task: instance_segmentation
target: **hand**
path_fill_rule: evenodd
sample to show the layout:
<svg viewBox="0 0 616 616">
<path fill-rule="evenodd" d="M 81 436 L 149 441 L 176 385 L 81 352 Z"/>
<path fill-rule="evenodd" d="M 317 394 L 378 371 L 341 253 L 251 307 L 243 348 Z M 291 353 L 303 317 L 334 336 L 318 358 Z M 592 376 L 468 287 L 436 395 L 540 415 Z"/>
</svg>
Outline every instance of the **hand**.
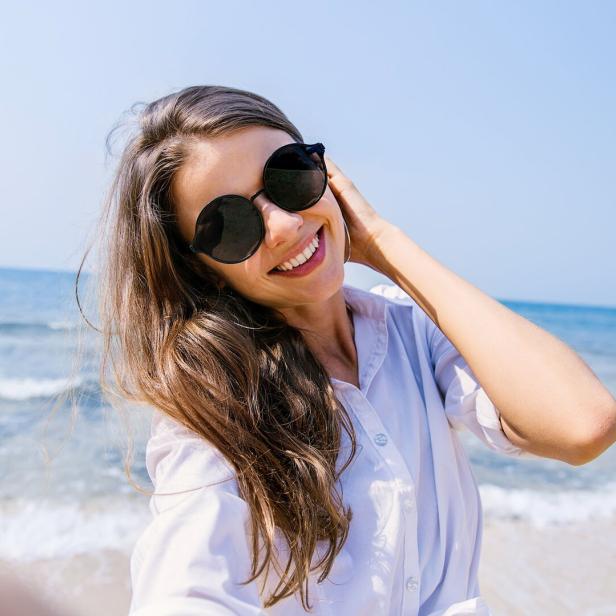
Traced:
<svg viewBox="0 0 616 616">
<path fill-rule="evenodd" d="M 346 176 L 342 172 L 329 156 L 324 154 L 328 175 L 328 184 L 338 203 L 348 227 L 351 243 L 351 250 L 350 261 L 365 265 L 374 269 L 374 253 L 378 250 L 377 241 L 380 235 L 390 223 L 380 216 L 359 191 L 352 181 Z"/>
</svg>

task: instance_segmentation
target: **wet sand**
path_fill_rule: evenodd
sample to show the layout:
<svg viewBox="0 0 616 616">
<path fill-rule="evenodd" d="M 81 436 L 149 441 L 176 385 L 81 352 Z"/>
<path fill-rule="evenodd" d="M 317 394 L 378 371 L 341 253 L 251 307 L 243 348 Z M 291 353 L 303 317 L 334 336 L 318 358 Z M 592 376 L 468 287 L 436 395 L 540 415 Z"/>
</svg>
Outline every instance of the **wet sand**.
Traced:
<svg viewBox="0 0 616 616">
<path fill-rule="evenodd" d="M 479 573 L 481 591 L 495 616 L 616 616 L 616 520 L 605 520 L 583 524 L 556 526 L 540 529 L 524 522 L 489 521 L 485 522 L 482 558 Z M 129 556 L 123 552 L 108 550 L 93 554 L 75 556 L 69 559 L 52 559 L 26 563 L 0 562 L 0 574 L 10 571 L 28 588 L 38 590 L 38 596 L 57 608 L 57 616 L 119 616 L 127 614 L 130 600 Z M 26 616 L 40 616 L 31 610 Z"/>
</svg>

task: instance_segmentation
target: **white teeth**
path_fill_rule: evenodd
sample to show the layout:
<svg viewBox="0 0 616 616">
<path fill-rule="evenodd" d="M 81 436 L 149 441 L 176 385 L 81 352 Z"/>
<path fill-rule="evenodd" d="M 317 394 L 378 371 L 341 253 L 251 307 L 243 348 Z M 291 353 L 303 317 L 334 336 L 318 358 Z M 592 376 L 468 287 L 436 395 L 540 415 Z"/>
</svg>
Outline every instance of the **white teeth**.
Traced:
<svg viewBox="0 0 616 616">
<path fill-rule="evenodd" d="M 315 237 L 309 246 L 301 253 L 297 255 L 288 261 L 280 265 L 275 268 L 276 270 L 287 271 L 294 268 L 301 264 L 305 263 L 314 253 L 318 247 L 319 243 L 318 240 L 318 236 Z"/>
<path fill-rule="evenodd" d="M 314 252 L 314 247 L 311 243 L 302 253 L 306 260 L 310 258 L 310 257 Z"/>
</svg>

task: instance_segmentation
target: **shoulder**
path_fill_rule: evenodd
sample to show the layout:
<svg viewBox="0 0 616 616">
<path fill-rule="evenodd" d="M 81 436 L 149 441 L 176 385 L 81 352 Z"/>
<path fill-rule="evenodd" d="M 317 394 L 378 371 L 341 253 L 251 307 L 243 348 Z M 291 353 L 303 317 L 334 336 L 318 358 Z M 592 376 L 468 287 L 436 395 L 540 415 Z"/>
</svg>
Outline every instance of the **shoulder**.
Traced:
<svg viewBox="0 0 616 616">
<path fill-rule="evenodd" d="M 146 468 L 155 489 L 150 505 L 157 513 L 178 503 L 189 494 L 207 488 L 215 487 L 218 491 L 229 492 L 237 497 L 238 493 L 234 469 L 219 450 L 200 436 L 154 408 L 152 419 L 150 437 L 146 446 Z"/>
<path fill-rule="evenodd" d="M 379 300 L 385 302 L 387 309 L 390 313 L 403 319 L 409 320 L 419 328 L 425 330 L 430 328 L 431 321 L 425 312 L 415 300 L 398 286 L 394 284 L 379 284 L 370 288 L 369 293 L 383 299 Z"/>
<path fill-rule="evenodd" d="M 382 299 L 388 307 L 401 306 L 411 308 L 413 312 L 424 312 L 413 298 L 398 286 L 394 284 L 379 284 L 370 288 L 369 293 Z"/>
<path fill-rule="evenodd" d="M 376 294 L 388 299 L 393 303 L 408 305 L 414 305 L 415 303 L 411 296 L 406 293 L 398 286 L 394 284 L 379 284 L 370 288 L 370 293 Z"/>
</svg>

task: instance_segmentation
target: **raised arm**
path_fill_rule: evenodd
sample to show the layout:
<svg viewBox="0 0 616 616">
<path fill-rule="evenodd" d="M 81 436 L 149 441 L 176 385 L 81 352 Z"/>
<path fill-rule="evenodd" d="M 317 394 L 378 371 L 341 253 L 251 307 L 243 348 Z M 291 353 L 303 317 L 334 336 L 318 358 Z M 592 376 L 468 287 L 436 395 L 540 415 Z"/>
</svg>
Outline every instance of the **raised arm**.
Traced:
<svg viewBox="0 0 616 616">
<path fill-rule="evenodd" d="M 372 267 L 386 276 L 412 297 L 458 350 L 498 409 L 505 434 L 514 445 L 535 454 L 563 460 L 575 465 L 583 464 L 597 457 L 616 441 L 616 400 L 581 358 L 561 340 L 511 310 L 441 264 L 422 249 L 397 227 L 385 223 L 381 232 L 375 235 Z"/>
<path fill-rule="evenodd" d="M 581 358 L 562 341 L 492 298 L 444 266 L 420 247 L 399 228 L 381 217 L 330 157 L 326 156 L 329 184 L 343 212 L 351 237 L 351 261 L 363 264 L 383 274 L 414 299 L 460 352 L 501 414 L 500 418 L 504 431 L 512 443 L 532 453 L 563 460 L 576 465 L 583 464 L 597 457 L 616 441 L 616 400 Z"/>
</svg>

